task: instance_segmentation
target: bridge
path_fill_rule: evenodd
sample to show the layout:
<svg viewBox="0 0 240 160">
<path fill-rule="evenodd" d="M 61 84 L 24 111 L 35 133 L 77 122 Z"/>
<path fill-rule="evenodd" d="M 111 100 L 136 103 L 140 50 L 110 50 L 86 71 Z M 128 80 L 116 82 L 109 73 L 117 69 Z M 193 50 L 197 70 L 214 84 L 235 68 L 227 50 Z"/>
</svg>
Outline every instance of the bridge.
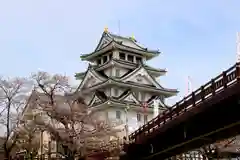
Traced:
<svg viewBox="0 0 240 160">
<path fill-rule="evenodd" d="M 130 143 L 125 151 L 127 153 L 125 159 L 133 159 L 137 160 L 141 159 L 145 160 L 164 159 L 198 148 L 205 145 L 210 144 L 229 137 L 237 135 L 240 133 L 240 63 L 238 63 L 233 66 L 216 77 L 212 79 L 207 83 L 174 105 L 168 110 L 159 115 L 138 129 L 129 136 Z"/>
</svg>

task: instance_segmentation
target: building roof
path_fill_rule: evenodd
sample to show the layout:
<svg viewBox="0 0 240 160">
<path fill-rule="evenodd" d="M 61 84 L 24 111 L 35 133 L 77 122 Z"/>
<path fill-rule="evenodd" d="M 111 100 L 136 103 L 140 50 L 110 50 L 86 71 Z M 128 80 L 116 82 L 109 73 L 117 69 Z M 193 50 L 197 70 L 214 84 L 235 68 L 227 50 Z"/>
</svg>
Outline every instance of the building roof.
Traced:
<svg viewBox="0 0 240 160">
<path fill-rule="evenodd" d="M 177 90 L 173 89 L 169 89 L 163 88 L 161 89 L 157 88 L 154 86 L 144 84 L 140 84 L 132 82 L 123 82 L 113 78 L 109 78 L 109 79 L 100 83 L 98 83 L 94 85 L 90 86 L 86 88 L 83 88 L 82 92 L 85 93 L 89 93 L 94 91 L 98 89 L 105 88 L 111 86 L 118 86 L 124 88 L 136 88 L 140 90 L 142 90 L 148 92 L 152 92 L 159 95 L 164 95 L 166 97 L 170 97 L 177 94 L 178 92 Z"/>
<path fill-rule="evenodd" d="M 101 74 L 95 70 L 93 68 L 91 65 L 89 65 L 87 71 L 83 73 L 85 74 L 81 76 L 84 76 L 81 78 L 83 78 L 80 84 L 77 89 L 77 90 L 81 90 L 81 89 L 88 80 L 91 80 L 89 79 L 96 81 L 93 83 L 100 83 L 107 80 L 108 77 L 104 74 Z"/>
<path fill-rule="evenodd" d="M 99 66 L 100 65 L 94 65 L 93 67 L 97 69 L 95 70 L 102 70 L 113 65 L 120 66 L 124 68 L 134 69 L 140 66 L 140 65 L 144 67 L 146 69 L 151 72 L 156 72 L 160 74 L 158 75 L 163 75 L 167 72 L 166 69 L 162 69 L 150 67 L 150 66 L 146 64 L 142 64 L 132 63 L 127 61 L 116 59 L 112 59 L 106 63 L 103 64 Z"/>
<path fill-rule="evenodd" d="M 138 67 L 140 66 L 138 65 L 142 65 L 150 74 L 155 76 L 156 77 L 160 76 L 165 75 L 167 71 L 165 70 L 167 69 L 161 69 L 150 67 L 149 65 L 143 64 L 139 64 L 133 63 L 126 61 L 115 59 L 111 59 L 111 60 L 99 66 L 100 65 L 93 65 L 92 67 L 97 71 L 101 71 L 105 69 L 114 65 L 117 66 L 124 67 L 122 68 L 134 69 Z M 86 71 L 84 72 L 80 72 L 75 74 L 76 79 L 82 79 L 84 76 L 86 72 Z"/>
<path fill-rule="evenodd" d="M 86 60 L 90 61 L 94 59 L 101 54 L 102 54 L 115 48 L 122 50 L 130 51 L 141 55 L 146 57 L 146 59 L 150 59 L 160 54 L 161 53 L 157 50 L 151 50 L 147 48 L 142 47 L 135 39 L 129 37 L 125 37 L 116 35 L 109 32 L 104 31 L 100 40 L 94 52 L 93 52 L 89 54 L 83 54 L 79 57 L 83 60 Z"/>
<path fill-rule="evenodd" d="M 88 105 L 91 107 L 98 106 L 100 104 L 105 103 L 105 102 L 110 100 L 111 101 L 118 102 L 118 103 L 120 102 L 125 105 L 128 104 L 136 106 L 141 106 L 142 104 L 142 102 L 137 99 L 134 92 L 131 91 L 131 89 L 128 89 L 123 92 L 123 93 L 116 97 L 112 96 L 113 97 L 107 97 L 104 92 L 100 93 L 103 94 L 101 95 L 97 92 L 101 92 L 102 91 L 95 91 L 93 98 L 91 100 Z M 161 97 L 153 95 L 155 96 L 150 97 L 146 102 L 151 109 L 153 104 L 154 100 L 158 99 Z M 160 104 L 159 108 L 163 108 L 167 109 L 167 107 L 160 99 Z M 103 95 L 104 94 L 104 97 Z"/>
<path fill-rule="evenodd" d="M 113 97 L 109 97 L 107 100 L 95 103 L 90 108 L 90 109 L 95 110 L 103 110 L 106 108 L 104 107 L 114 106 L 124 109 L 125 109 L 127 105 L 131 106 L 131 110 L 136 110 L 140 111 L 143 110 L 141 106 L 141 104 L 137 104 L 132 102 L 127 101 L 119 100 Z M 153 108 L 154 107 L 150 106 L 147 108 L 147 112 L 153 112 Z"/>
<path fill-rule="evenodd" d="M 158 50 L 149 50 L 138 43 L 136 39 L 132 37 L 125 37 L 111 33 L 112 32 L 106 32 L 104 31 L 100 40 L 100 42 L 103 41 L 101 40 L 107 41 L 109 42 L 113 40 L 117 42 L 121 42 L 123 45 L 138 49 L 143 50 L 147 50 L 151 52 L 155 52 L 158 53 Z M 95 51 L 100 50 L 102 46 L 101 45 L 101 44 L 102 43 L 99 43 L 96 48 Z"/>
<path fill-rule="evenodd" d="M 116 96 L 107 97 L 103 91 L 100 96 L 99 92 L 102 92 L 100 91 L 96 90 L 92 99 L 89 104 L 89 106 L 93 106 L 100 103 L 104 102 L 110 99 L 117 100 L 118 100 L 124 103 L 125 102 L 134 104 L 139 105 L 142 103 L 136 98 L 134 93 L 129 89 L 126 90 L 120 95 L 116 97 Z"/>
<path fill-rule="evenodd" d="M 148 82 L 149 80 L 151 84 L 158 88 L 164 89 L 163 88 L 156 80 L 146 69 L 143 65 L 141 65 L 137 68 L 134 69 L 136 70 L 134 70 L 123 77 L 121 77 L 121 81 L 125 82 L 129 82 L 132 81 L 133 78 L 138 78 L 136 77 L 143 78 L 144 78 L 148 80 Z"/>
<path fill-rule="evenodd" d="M 121 100 L 114 97 L 110 97 L 104 101 L 100 101 L 93 103 L 93 105 L 89 108 L 95 111 L 96 110 L 103 110 L 111 106 L 115 107 L 119 107 L 120 108 L 125 109 L 128 104 L 130 108 L 130 109 L 134 111 L 141 112 L 153 113 L 153 107 L 152 103 L 148 103 L 148 107 L 143 109 L 142 105 L 140 102 L 139 104 L 131 102 L 132 101 Z M 162 110 L 168 109 L 167 106 L 159 106 L 159 109 Z"/>
<path fill-rule="evenodd" d="M 134 69 L 136 70 L 131 70 L 125 74 L 120 77 L 108 77 L 105 75 L 100 77 L 95 69 L 89 67 L 87 72 L 86 72 L 82 81 L 77 90 L 80 91 L 80 90 L 84 92 L 87 90 L 89 91 L 93 91 L 102 87 L 105 87 L 111 85 L 119 85 L 120 87 L 135 88 L 141 89 L 141 88 L 146 91 L 150 91 L 157 92 L 163 94 L 167 97 L 169 97 L 177 94 L 179 92 L 175 89 L 168 89 L 163 87 L 156 81 L 154 77 L 152 77 L 150 73 L 147 71 L 143 65 L 141 65 L 137 68 Z M 142 80 L 143 79 L 147 80 L 148 82 L 147 84 L 143 84 L 139 82 L 135 82 L 136 79 Z M 92 84 L 89 86 L 85 86 L 86 82 L 90 82 L 88 81 L 92 81 Z"/>
<path fill-rule="evenodd" d="M 132 63 L 127 61 L 116 59 L 114 59 L 110 60 L 116 64 L 121 64 L 126 66 L 127 65 L 133 66 L 136 67 L 139 65 L 141 65 L 147 69 L 148 70 L 154 72 L 158 72 L 162 74 L 160 75 L 163 75 L 167 72 L 166 69 L 161 69 L 152 67 L 146 64 L 140 64 Z M 97 66 L 100 68 L 101 68 L 101 66 Z M 105 64 L 101 65 L 104 66 L 104 65 Z"/>
</svg>

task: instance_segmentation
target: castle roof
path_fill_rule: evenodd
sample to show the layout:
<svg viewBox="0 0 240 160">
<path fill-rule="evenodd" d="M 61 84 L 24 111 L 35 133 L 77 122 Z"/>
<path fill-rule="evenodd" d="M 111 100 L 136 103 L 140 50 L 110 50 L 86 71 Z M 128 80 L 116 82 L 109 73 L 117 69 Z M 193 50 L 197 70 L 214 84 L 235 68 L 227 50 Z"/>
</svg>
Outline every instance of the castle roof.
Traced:
<svg viewBox="0 0 240 160">
<path fill-rule="evenodd" d="M 147 48 L 145 48 L 139 44 L 138 43 L 134 38 L 126 37 L 121 36 L 110 33 L 111 32 L 104 31 L 100 40 L 94 52 L 87 54 L 83 54 L 80 56 L 82 60 L 88 60 L 90 61 L 94 59 L 98 56 L 113 49 L 118 49 L 120 50 L 133 52 L 135 53 L 146 57 L 146 59 L 150 59 L 157 56 L 160 52 L 157 50 L 151 50 Z"/>
<path fill-rule="evenodd" d="M 126 105 L 127 104 L 142 106 L 142 102 L 137 99 L 134 92 L 130 89 L 126 89 L 125 91 L 118 96 L 117 97 L 115 96 L 107 97 L 104 92 L 97 90 L 93 93 L 95 94 L 91 97 L 93 97 L 90 101 L 88 105 L 88 106 L 92 107 L 106 102 L 107 101 L 111 100 L 115 101 L 120 102 Z M 150 106 L 152 106 L 155 100 L 159 99 L 159 96 L 154 96 L 156 95 L 152 96 L 145 102 Z M 160 106 L 163 107 L 167 108 L 167 107 L 160 99 Z"/>
<path fill-rule="evenodd" d="M 140 65 L 146 69 L 149 73 L 155 75 L 156 77 L 160 76 L 165 75 L 167 71 L 165 70 L 167 69 L 160 69 L 151 67 L 148 65 L 144 64 L 140 64 L 132 63 L 127 61 L 116 59 L 111 59 L 111 60 L 99 66 L 100 65 L 95 65 L 91 66 L 97 71 L 100 71 L 105 69 L 114 65 L 121 67 L 130 69 L 134 69 L 140 66 Z M 84 76 L 86 72 L 79 72 L 81 73 L 76 73 L 75 76 L 77 79 L 82 79 Z"/>
<path fill-rule="evenodd" d="M 175 89 L 168 89 L 161 86 L 148 72 L 141 64 L 140 66 L 136 68 L 132 71 L 128 72 L 121 77 L 107 77 L 106 75 L 96 76 L 99 75 L 92 67 L 89 67 L 87 72 L 86 72 L 82 81 L 77 90 L 81 91 L 86 92 L 94 91 L 96 89 L 103 88 L 105 87 L 114 85 L 122 87 L 131 88 L 138 88 L 138 89 L 147 91 L 151 92 L 155 92 L 160 94 L 164 94 L 167 97 L 169 97 L 177 94 L 179 92 Z M 149 83 L 140 83 L 136 81 L 141 81 L 143 80 Z M 92 85 L 86 85 L 86 82 L 90 82 L 91 80 Z"/>
<path fill-rule="evenodd" d="M 103 63 L 105 64 L 98 66 L 100 65 L 94 65 L 93 67 L 97 69 L 95 70 L 101 70 L 111 66 L 114 65 L 125 68 L 134 69 L 140 66 L 140 65 L 150 72 L 153 73 L 158 76 L 165 75 L 167 71 L 165 70 L 167 69 L 162 69 L 150 67 L 149 65 L 143 64 L 131 63 L 131 62 L 118 59 L 114 59 L 114 58 L 112 59 L 106 63 Z"/>
<path fill-rule="evenodd" d="M 93 98 L 91 101 L 91 105 L 89 105 L 90 109 L 95 110 L 103 110 L 107 107 L 112 106 L 121 108 L 125 109 L 127 104 L 128 105 L 131 106 L 131 110 L 134 110 L 140 112 L 144 112 L 153 113 L 153 101 L 147 101 L 148 107 L 143 110 L 142 105 L 142 103 L 138 101 L 137 103 L 136 100 L 137 99 L 132 99 L 132 101 L 129 100 L 131 99 L 128 99 L 129 96 L 134 96 L 133 92 L 130 91 L 126 93 L 121 95 L 122 97 L 123 98 L 115 97 L 108 97 L 107 99 L 103 100 L 96 100 L 93 96 Z M 159 109 L 164 110 L 168 109 L 168 108 L 161 100 L 160 103 Z M 135 97 L 131 97 L 133 98 Z"/>
<path fill-rule="evenodd" d="M 137 89 L 156 93 L 160 95 L 165 95 L 165 97 L 169 97 L 177 94 L 178 92 L 178 91 L 174 89 L 160 88 L 156 88 L 155 86 L 151 85 L 144 84 L 140 84 L 132 82 L 123 82 L 117 79 L 113 78 L 110 78 L 105 81 L 96 84 L 86 88 L 82 88 L 85 89 L 81 92 L 85 93 L 89 93 L 101 88 L 105 88 L 111 86 L 118 86 L 124 88 L 137 88 Z"/>
</svg>

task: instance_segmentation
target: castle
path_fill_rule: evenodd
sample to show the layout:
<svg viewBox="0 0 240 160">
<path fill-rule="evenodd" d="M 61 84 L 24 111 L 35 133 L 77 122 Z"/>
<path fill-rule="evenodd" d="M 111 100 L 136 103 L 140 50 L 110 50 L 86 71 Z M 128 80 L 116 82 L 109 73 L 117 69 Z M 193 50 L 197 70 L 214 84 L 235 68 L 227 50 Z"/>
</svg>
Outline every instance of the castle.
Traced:
<svg viewBox="0 0 240 160">
<path fill-rule="evenodd" d="M 166 109 L 165 99 L 175 95 L 179 92 L 175 89 L 168 89 L 161 86 L 155 79 L 166 74 L 166 70 L 154 68 L 147 65 L 146 62 L 151 59 L 156 57 L 161 53 L 157 50 L 151 50 L 140 45 L 134 37 L 124 37 L 110 33 L 106 28 L 103 33 L 101 38 L 95 50 L 91 53 L 81 55 L 81 60 L 90 62 L 86 72 L 78 73 L 75 74 L 76 79 L 81 80 L 81 83 L 78 88 L 78 91 L 86 95 L 85 102 L 89 105 L 90 109 L 97 111 L 102 118 L 111 120 L 121 124 L 125 124 L 126 130 L 126 134 L 133 131 L 154 117 L 159 112 Z"/>
</svg>

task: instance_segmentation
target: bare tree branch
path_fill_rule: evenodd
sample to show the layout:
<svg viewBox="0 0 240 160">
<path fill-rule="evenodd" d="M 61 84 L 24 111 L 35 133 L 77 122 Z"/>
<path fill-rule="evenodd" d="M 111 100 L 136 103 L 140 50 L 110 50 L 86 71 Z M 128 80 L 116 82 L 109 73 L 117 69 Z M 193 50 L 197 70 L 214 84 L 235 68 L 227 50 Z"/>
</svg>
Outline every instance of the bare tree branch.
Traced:
<svg viewBox="0 0 240 160">
<path fill-rule="evenodd" d="M 4 146 L 5 154 L 6 158 L 9 158 L 11 150 L 15 144 L 14 140 L 13 143 L 9 143 L 11 136 L 12 131 L 16 125 L 16 124 L 19 119 L 19 114 L 24 106 L 24 103 L 26 103 L 26 99 L 27 93 L 30 90 L 29 85 L 27 79 L 21 78 L 6 78 L 0 77 L 0 107 L 2 110 L 0 114 L 0 124 L 5 127 L 6 134 Z"/>
</svg>

